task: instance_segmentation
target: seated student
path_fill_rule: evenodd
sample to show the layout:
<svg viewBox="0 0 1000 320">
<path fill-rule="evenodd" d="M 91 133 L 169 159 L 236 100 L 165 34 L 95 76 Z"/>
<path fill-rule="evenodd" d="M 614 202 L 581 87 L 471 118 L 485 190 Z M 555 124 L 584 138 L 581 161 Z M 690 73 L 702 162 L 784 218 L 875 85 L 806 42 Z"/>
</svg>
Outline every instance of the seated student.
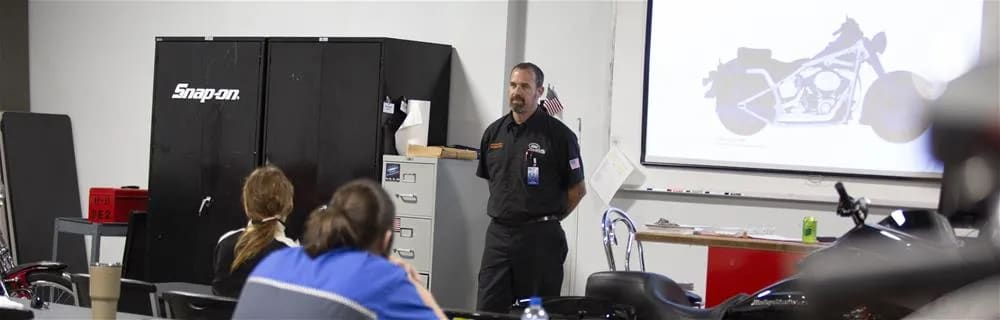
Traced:
<svg viewBox="0 0 1000 320">
<path fill-rule="evenodd" d="M 216 295 L 232 297 L 238 297 L 249 274 L 260 261 L 273 251 L 292 246 L 299 246 L 296 242 L 286 237 L 284 231 L 284 221 L 292 210 L 294 189 L 291 183 L 280 169 L 269 165 L 255 169 L 247 178 L 242 189 L 242 200 L 245 213 L 249 221 L 246 227 L 226 233 L 219 240 L 215 248 L 213 290 Z"/>
<path fill-rule="evenodd" d="M 313 211 L 307 221 L 303 238 L 303 247 L 279 250 L 264 259 L 252 273 L 240 297 L 233 319 L 445 319 L 444 314 L 427 289 L 422 286 L 414 269 L 400 260 L 389 258 L 393 234 L 394 206 L 385 192 L 378 184 L 368 180 L 357 180 L 344 185 L 336 191 L 331 202 Z"/>
</svg>

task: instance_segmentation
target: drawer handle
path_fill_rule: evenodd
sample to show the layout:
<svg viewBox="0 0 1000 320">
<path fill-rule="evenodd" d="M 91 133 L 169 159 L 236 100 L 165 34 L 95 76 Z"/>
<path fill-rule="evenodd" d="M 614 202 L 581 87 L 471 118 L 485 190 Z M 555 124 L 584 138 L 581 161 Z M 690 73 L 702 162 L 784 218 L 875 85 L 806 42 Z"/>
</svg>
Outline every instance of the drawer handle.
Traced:
<svg viewBox="0 0 1000 320">
<path fill-rule="evenodd" d="M 413 194 L 401 194 L 397 193 L 396 196 L 402 200 L 404 202 L 412 203 L 416 203 L 418 200 L 417 195 Z"/>
<path fill-rule="evenodd" d="M 400 257 L 411 259 L 415 258 L 415 253 L 413 249 L 393 249 L 393 251 L 397 253 Z"/>
</svg>

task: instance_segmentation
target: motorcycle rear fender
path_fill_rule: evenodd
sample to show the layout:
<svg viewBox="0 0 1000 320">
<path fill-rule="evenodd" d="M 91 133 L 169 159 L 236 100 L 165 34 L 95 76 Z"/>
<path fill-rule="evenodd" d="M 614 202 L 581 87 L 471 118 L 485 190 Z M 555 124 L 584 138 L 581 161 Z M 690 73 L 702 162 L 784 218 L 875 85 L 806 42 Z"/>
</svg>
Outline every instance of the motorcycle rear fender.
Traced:
<svg viewBox="0 0 1000 320">
<path fill-rule="evenodd" d="M 703 86 L 712 84 L 714 82 L 717 71 L 710 71 L 707 77 L 703 79 Z M 707 98 L 711 98 L 715 97 L 714 86 L 711 86 L 705 93 L 704 97 Z"/>
</svg>

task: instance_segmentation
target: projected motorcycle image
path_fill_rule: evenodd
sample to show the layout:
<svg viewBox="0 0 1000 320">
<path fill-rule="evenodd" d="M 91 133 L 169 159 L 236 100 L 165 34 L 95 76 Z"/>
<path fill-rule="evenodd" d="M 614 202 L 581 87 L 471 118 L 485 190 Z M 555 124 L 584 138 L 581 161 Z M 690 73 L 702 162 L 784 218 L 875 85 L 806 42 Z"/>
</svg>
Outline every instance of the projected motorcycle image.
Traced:
<svg viewBox="0 0 1000 320">
<path fill-rule="evenodd" d="M 868 125 L 879 138 L 892 143 L 906 143 L 914 140 L 928 129 L 926 96 L 931 87 L 930 83 L 918 74 L 906 70 L 885 71 L 879 57 L 891 43 L 884 32 L 879 32 L 869 38 L 856 20 L 848 17 L 833 34 L 836 38 L 824 49 L 814 56 L 786 62 L 773 59 L 771 49 L 739 47 L 736 58 L 718 65 L 702 82 L 708 87 L 705 98 L 715 98 L 715 110 L 721 123 L 728 131 L 741 136 L 755 135 L 768 125 L 814 126 L 821 125 Z M 876 79 L 862 79 L 862 68 L 870 68 Z"/>
</svg>

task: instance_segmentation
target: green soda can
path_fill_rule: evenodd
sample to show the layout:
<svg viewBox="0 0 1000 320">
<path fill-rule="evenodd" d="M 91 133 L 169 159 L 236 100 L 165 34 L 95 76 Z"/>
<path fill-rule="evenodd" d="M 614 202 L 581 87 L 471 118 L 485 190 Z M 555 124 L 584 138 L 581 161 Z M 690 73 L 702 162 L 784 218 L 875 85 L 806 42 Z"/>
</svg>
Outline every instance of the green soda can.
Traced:
<svg viewBox="0 0 1000 320">
<path fill-rule="evenodd" d="M 802 243 L 817 243 L 817 221 L 815 217 L 809 216 L 803 219 L 802 230 Z"/>
</svg>

